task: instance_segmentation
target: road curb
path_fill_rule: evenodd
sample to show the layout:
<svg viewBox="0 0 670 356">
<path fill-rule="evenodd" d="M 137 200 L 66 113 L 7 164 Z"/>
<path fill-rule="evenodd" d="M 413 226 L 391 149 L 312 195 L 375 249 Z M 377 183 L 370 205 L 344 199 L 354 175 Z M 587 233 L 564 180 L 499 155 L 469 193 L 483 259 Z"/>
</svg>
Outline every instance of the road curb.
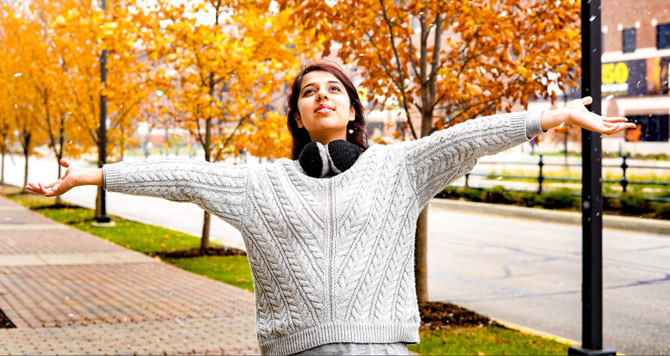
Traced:
<svg viewBox="0 0 670 356">
<path fill-rule="evenodd" d="M 559 223 L 577 225 L 581 225 L 581 214 L 576 212 L 568 212 L 545 209 L 496 204 L 483 203 L 455 200 L 434 198 L 430 202 L 431 207 L 452 210 L 467 211 L 479 213 L 529 219 Z M 603 215 L 603 227 L 609 228 L 665 235 L 670 236 L 670 221 L 607 215 Z"/>
<path fill-rule="evenodd" d="M 563 337 L 531 328 L 526 327 L 518 324 L 495 318 L 489 318 L 492 320 L 508 328 L 512 329 L 528 334 L 539 336 L 545 338 L 553 339 L 559 342 L 571 345 L 572 346 L 583 344 L 576 340 L 571 339 Z"/>
</svg>

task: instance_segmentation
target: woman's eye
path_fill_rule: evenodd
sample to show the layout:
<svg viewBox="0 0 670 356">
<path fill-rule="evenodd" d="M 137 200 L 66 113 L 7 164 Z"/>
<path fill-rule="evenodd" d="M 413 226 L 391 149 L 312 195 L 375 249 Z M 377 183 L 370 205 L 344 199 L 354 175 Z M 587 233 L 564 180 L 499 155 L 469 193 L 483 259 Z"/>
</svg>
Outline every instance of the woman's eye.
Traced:
<svg viewBox="0 0 670 356">
<path fill-rule="evenodd" d="M 303 95 L 307 95 L 312 93 L 313 92 L 315 91 L 312 89 L 308 89 L 304 91 Z"/>
<path fill-rule="evenodd" d="M 336 87 L 331 87 L 331 90 L 341 91 L 340 88 Z"/>
</svg>

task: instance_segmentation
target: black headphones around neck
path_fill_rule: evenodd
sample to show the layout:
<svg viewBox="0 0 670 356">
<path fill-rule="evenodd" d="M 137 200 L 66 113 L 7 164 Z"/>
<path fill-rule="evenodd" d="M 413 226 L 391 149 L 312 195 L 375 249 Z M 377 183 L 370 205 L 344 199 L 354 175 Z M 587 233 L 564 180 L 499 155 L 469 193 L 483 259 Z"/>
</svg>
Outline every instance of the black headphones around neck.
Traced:
<svg viewBox="0 0 670 356">
<path fill-rule="evenodd" d="M 299 162 L 306 174 L 312 177 L 320 178 L 337 175 L 345 171 L 354 165 L 361 153 L 361 149 L 356 145 L 345 140 L 336 140 L 324 145 L 318 142 L 309 142 L 302 150 L 299 157 Z"/>
</svg>

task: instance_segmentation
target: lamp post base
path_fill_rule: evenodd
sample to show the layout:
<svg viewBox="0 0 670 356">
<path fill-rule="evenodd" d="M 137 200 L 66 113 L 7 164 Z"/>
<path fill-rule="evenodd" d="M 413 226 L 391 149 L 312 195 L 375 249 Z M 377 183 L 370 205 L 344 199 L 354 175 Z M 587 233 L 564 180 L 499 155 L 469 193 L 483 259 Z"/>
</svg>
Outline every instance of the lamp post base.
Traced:
<svg viewBox="0 0 670 356">
<path fill-rule="evenodd" d="M 102 215 L 97 217 L 96 216 L 96 221 L 91 225 L 98 227 L 106 227 L 115 226 L 114 222 L 112 222 L 110 217 L 106 215 Z"/>
<path fill-rule="evenodd" d="M 604 349 L 598 350 L 586 349 L 582 347 L 577 346 L 573 346 L 568 349 L 568 355 L 587 355 L 610 356 L 616 356 L 616 352 L 613 350 L 602 350 Z"/>
</svg>

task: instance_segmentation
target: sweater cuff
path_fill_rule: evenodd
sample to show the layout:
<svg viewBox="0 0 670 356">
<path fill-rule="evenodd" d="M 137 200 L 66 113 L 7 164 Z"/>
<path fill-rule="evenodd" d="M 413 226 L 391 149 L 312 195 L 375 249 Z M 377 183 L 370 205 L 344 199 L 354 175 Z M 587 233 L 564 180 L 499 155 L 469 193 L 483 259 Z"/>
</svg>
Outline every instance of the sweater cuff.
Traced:
<svg viewBox="0 0 670 356">
<path fill-rule="evenodd" d="M 541 127 L 541 121 L 540 119 L 543 111 L 532 111 L 528 113 L 526 120 L 526 135 L 529 140 L 541 134 L 546 133 L 546 131 L 543 131 Z"/>
<path fill-rule="evenodd" d="M 108 191 L 118 191 L 118 188 L 124 186 L 125 182 L 124 176 L 122 172 L 122 163 L 116 163 L 114 164 L 105 164 L 102 169 L 103 169 L 103 188 Z"/>
</svg>

